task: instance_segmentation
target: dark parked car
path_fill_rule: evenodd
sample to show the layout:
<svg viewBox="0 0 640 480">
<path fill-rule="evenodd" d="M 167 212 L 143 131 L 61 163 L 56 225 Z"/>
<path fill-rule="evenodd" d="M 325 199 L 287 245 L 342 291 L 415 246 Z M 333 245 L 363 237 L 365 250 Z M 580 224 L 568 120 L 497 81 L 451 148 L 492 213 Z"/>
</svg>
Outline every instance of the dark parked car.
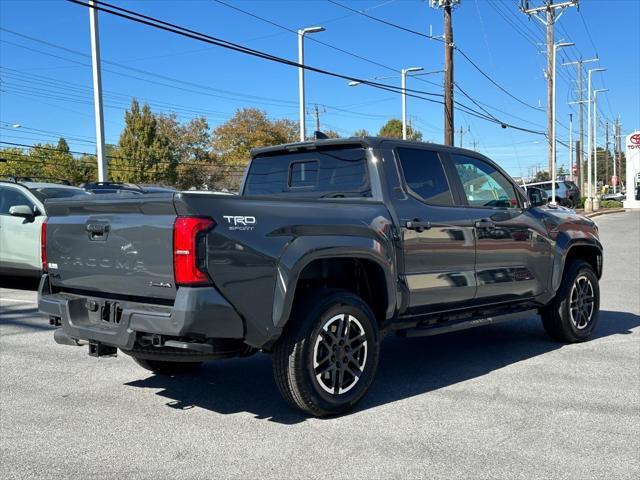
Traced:
<svg viewBox="0 0 640 480">
<path fill-rule="evenodd" d="M 361 399 L 375 377 L 382 337 L 391 332 L 410 337 L 431 335 L 540 314 L 545 330 L 558 341 L 578 342 L 590 339 L 598 319 L 602 248 L 594 222 L 567 209 L 547 206 L 539 190 L 533 202 L 498 165 L 478 153 L 456 148 L 381 138 L 357 138 L 314 141 L 255 150 L 239 196 L 184 191 L 171 197 L 119 197 L 51 202 L 47 227 L 45 269 L 39 289 L 39 307 L 58 328 L 53 336 L 58 343 L 73 345 L 88 344 L 90 356 L 114 356 L 119 348 L 142 366 L 161 375 L 195 370 L 203 361 L 250 354 L 259 350 L 272 354 L 275 382 L 286 401 L 310 414 L 320 416 L 343 413 Z"/>
</svg>

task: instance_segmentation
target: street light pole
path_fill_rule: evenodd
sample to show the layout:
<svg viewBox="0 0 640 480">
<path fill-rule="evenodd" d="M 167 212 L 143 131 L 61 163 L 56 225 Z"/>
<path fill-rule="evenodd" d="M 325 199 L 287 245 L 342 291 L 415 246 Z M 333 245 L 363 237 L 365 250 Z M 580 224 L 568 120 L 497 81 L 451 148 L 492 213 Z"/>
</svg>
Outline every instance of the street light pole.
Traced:
<svg viewBox="0 0 640 480">
<path fill-rule="evenodd" d="M 592 164 L 591 160 L 592 142 L 591 107 L 592 102 L 591 97 L 592 92 L 591 87 L 591 76 L 593 72 L 599 72 L 607 70 L 603 68 L 588 69 L 588 119 L 587 123 L 588 129 L 588 145 L 587 152 L 588 150 L 587 161 L 587 182 L 588 186 L 587 199 L 585 203 L 585 212 L 591 212 L 593 208 L 592 179 Z"/>
<path fill-rule="evenodd" d="M 300 65 L 298 69 L 299 85 L 299 119 L 300 141 L 304 142 L 306 137 L 305 110 L 305 82 L 304 77 L 305 73 L 303 68 L 304 62 L 304 36 L 307 34 L 321 32 L 326 28 L 317 26 L 315 27 L 311 27 L 298 30 L 298 64 Z"/>
<path fill-rule="evenodd" d="M 90 22 L 91 44 L 94 104 L 94 108 L 96 135 L 96 144 L 98 168 L 98 181 L 102 182 L 107 181 L 108 177 L 107 166 L 105 151 L 105 144 L 104 121 L 102 98 L 102 89 L 99 40 L 98 21 L 98 11 L 95 7 L 94 0 L 89 1 L 90 6 L 89 10 Z"/>
<path fill-rule="evenodd" d="M 402 106 L 402 130 L 403 140 L 407 140 L 407 126 L 406 103 L 406 81 L 407 73 L 411 72 L 420 71 L 424 69 L 421 67 L 409 67 L 411 68 L 401 69 L 401 84 Z"/>
<path fill-rule="evenodd" d="M 557 205 L 556 198 L 556 78 L 556 65 L 557 49 L 576 45 L 573 43 L 565 42 L 563 43 L 554 43 L 553 47 L 552 82 L 552 117 L 551 121 L 552 147 L 552 167 L 551 165 L 552 172 L 551 176 L 552 188 L 552 194 L 551 205 Z"/>
</svg>

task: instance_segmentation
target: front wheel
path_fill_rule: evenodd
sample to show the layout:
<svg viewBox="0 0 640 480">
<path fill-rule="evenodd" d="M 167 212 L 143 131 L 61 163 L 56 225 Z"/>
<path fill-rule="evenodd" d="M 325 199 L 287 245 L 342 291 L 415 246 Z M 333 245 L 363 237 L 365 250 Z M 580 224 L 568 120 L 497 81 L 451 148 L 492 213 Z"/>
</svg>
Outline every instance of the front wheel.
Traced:
<svg viewBox="0 0 640 480">
<path fill-rule="evenodd" d="M 599 310 L 599 288 L 598 279 L 591 265 L 586 262 L 578 260 L 572 260 L 566 265 L 561 285 L 553 301 L 541 310 L 541 314 L 543 325 L 546 331 L 552 338 L 564 342 L 580 342 L 588 340 L 592 335 L 598 320 Z"/>
<path fill-rule="evenodd" d="M 328 290 L 315 290 L 302 295 L 296 302 L 287 330 L 274 346 L 273 357 L 274 376 L 278 389 L 288 403 L 312 415 L 320 417 L 339 414 L 348 410 L 362 398 L 368 389 L 376 372 L 379 353 L 379 343 L 376 318 L 361 298 L 347 291 L 332 289 Z"/>
</svg>

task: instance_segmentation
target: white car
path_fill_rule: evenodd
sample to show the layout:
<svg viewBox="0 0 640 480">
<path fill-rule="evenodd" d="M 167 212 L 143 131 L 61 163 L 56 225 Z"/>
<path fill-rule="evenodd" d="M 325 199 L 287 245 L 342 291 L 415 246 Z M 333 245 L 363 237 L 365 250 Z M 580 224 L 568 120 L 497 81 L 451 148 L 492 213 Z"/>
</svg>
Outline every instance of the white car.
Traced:
<svg viewBox="0 0 640 480">
<path fill-rule="evenodd" d="M 80 188 L 62 184 L 33 182 L 18 182 L 0 181 L 0 276 L 19 276 L 40 277 L 42 269 L 41 248 L 41 229 L 46 216 L 45 199 L 50 198 L 72 197 L 77 195 L 86 196 L 92 195 Z"/>
</svg>

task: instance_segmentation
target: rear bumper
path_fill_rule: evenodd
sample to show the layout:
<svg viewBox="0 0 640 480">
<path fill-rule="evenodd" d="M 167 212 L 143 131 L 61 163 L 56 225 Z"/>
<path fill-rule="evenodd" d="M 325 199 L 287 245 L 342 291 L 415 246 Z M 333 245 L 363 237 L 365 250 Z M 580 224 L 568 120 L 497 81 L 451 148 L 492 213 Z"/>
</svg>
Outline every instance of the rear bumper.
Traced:
<svg viewBox="0 0 640 480">
<path fill-rule="evenodd" d="M 50 316 L 59 317 L 63 334 L 73 339 L 97 342 L 127 350 L 131 350 L 134 346 L 138 333 L 150 334 L 191 339 L 203 342 L 209 339 L 244 339 L 244 323 L 235 310 L 214 287 L 179 288 L 173 305 L 165 305 L 135 302 L 110 298 L 106 296 L 79 295 L 70 293 L 51 293 L 48 275 L 43 275 L 39 285 L 38 305 L 40 312 Z M 101 307 L 105 301 L 112 302 L 112 309 L 116 305 L 121 311 L 117 321 L 106 321 L 100 317 Z M 94 310 L 98 305 L 97 311 L 92 311 L 92 302 Z"/>
</svg>

